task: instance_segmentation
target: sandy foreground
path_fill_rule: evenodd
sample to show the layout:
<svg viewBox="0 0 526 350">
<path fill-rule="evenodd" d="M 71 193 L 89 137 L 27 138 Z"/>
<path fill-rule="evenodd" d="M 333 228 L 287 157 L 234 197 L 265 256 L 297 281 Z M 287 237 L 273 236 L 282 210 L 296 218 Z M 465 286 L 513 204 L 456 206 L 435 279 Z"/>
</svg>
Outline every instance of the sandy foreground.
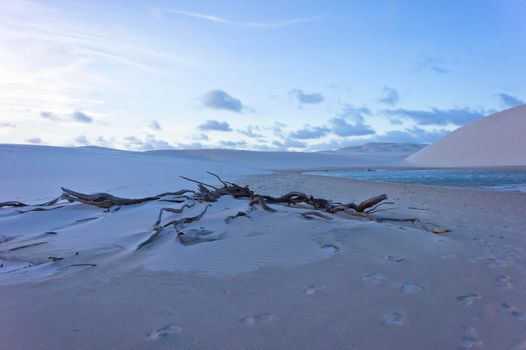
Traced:
<svg viewBox="0 0 526 350">
<path fill-rule="evenodd" d="M 240 174 L 236 180 L 259 192 L 277 195 L 293 190 L 342 201 L 359 200 L 386 192 L 396 209 L 377 214 L 399 217 L 417 216 L 425 222 L 447 227 L 453 231 L 443 235 L 436 235 L 407 224 L 367 222 L 336 214 L 331 221 L 303 219 L 299 214 L 304 210 L 276 206 L 277 214 L 256 210 L 227 224 L 224 218 L 248 207 L 246 202 L 225 198 L 210 208 L 204 219 L 187 230 L 210 230 L 211 241 L 183 247 L 169 232 L 149 247 L 136 251 L 135 246 L 146 237 L 160 207 L 157 203 L 125 207 L 112 213 L 80 205 L 73 205 L 47 212 L 18 214 L 11 210 L 2 210 L 0 217 L 2 272 L 0 278 L 0 338 L 4 347 L 11 349 L 139 349 L 148 348 L 171 349 L 459 349 L 526 349 L 526 215 L 526 194 L 429 187 L 413 185 L 370 183 L 287 172 L 269 174 Z M 20 249 L 13 249 L 35 241 L 47 243 Z M 49 256 L 64 257 L 58 261 L 48 261 Z M 41 188 L 42 199 L 51 196 Z M 76 266 L 93 263 L 97 266 Z"/>
</svg>

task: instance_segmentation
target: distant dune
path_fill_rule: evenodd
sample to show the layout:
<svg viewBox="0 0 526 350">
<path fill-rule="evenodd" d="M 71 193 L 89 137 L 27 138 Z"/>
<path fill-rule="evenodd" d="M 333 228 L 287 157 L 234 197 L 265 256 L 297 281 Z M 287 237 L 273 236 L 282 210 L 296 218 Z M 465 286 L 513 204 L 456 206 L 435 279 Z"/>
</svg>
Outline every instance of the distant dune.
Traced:
<svg viewBox="0 0 526 350">
<path fill-rule="evenodd" d="M 9 164 L 10 171 L 0 172 L 0 182 L 2 186 L 0 193 L 0 200 L 40 200 L 54 197 L 61 187 L 81 188 L 86 191 L 105 191 L 124 196 L 148 195 L 158 192 L 162 192 L 177 185 L 183 186 L 187 184 L 179 179 L 179 175 L 205 180 L 208 176 L 205 171 L 220 172 L 224 177 L 233 180 L 238 176 L 265 173 L 272 170 L 344 168 L 348 167 L 393 166 L 405 165 L 404 159 L 412 152 L 407 153 L 399 152 L 407 145 L 387 144 L 380 144 L 356 146 L 377 149 L 373 152 L 355 151 L 309 152 L 264 152 L 218 149 L 180 150 L 163 150 L 143 152 L 133 152 L 93 146 L 74 148 L 27 145 L 16 145 L 0 144 L 0 164 Z"/>
<path fill-rule="evenodd" d="M 420 166 L 457 167 L 495 166 L 526 166 L 526 105 L 522 105 L 494 114 L 468 124 L 447 135 L 441 139 L 407 158 L 407 162 Z"/>
<path fill-rule="evenodd" d="M 380 142 L 369 142 L 364 144 L 356 146 L 345 147 L 333 152 L 340 153 L 380 153 L 384 152 L 394 154 L 405 154 L 409 155 L 414 153 L 420 150 L 426 146 L 426 144 L 399 143 Z"/>
<path fill-rule="evenodd" d="M 233 162 L 237 164 L 242 164 L 246 167 L 257 169 L 277 170 L 292 169 L 310 169 L 319 168 L 385 166 L 398 166 L 405 165 L 405 158 L 424 147 L 424 145 L 397 143 L 367 143 L 362 145 L 343 148 L 335 151 L 311 152 L 273 152 L 218 149 L 174 150 L 160 150 L 143 152 L 148 155 L 183 158 L 202 159 L 224 162 Z"/>
</svg>

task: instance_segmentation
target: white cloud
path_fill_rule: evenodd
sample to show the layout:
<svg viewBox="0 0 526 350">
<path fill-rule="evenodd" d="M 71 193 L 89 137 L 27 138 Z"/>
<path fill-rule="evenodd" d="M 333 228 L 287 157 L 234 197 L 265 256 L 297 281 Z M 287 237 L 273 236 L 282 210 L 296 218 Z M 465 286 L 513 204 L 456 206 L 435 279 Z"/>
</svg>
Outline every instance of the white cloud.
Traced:
<svg viewBox="0 0 526 350">
<path fill-rule="evenodd" d="M 75 121 L 83 123 L 91 123 L 93 122 L 93 118 L 85 113 L 80 111 L 76 111 L 72 113 L 71 118 Z"/>
<path fill-rule="evenodd" d="M 208 120 L 198 126 L 198 129 L 205 131 L 217 131 L 230 132 L 233 130 L 227 122 L 225 122 L 214 120 Z"/>
<path fill-rule="evenodd" d="M 321 93 L 315 92 L 311 93 L 307 93 L 300 89 L 294 89 L 289 92 L 289 95 L 295 98 L 301 105 L 306 104 L 318 104 L 324 101 L 324 97 Z"/>
<path fill-rule="evenodd" d="M 326 135 L 330 132 L 330 129 L 326 127 L 313 127 L 306 125 L 304 128 L 294 131 L 289 134 L 290 139 L 301 139 L 299 140 L 315 139 L 320 138 Z"/>
<path fill-rule="evenodd" d="M 203 102 L 204 106 L 215 109 L 223 110 L 227 110 L 235 112 L 241 112 L 244 107 L 240 100 L 230 95 L 224 91 L 218 89 L 209 91 L 203 96 Z"/>
<path fill-rule="evenodd" d="M 43 142 L 41 138 L 37 137 L 31 137 L 33 138 L 29 138 L 25 140 L 27 142 L 33 144 L 42 144 Z"/>
<path fill-rule="evenodd" d="M 502 93 L 497 94 L 501 102 L 501 105 L 505 107 L 506 108 L 508 108 L 523 104 L 525 103 L 525 101 L 515 96 L 513 96 L 509 94 L 503 93 Z"/>
<path fill-rule="evenodd" d="M 79 135 L 73 140 L 75 145 L 78 146 L 85 146 L 90 145 L 90 143 L 86 137 L 85 135 Z"/>
<path fill-rule="evenodd" d="M 140 151 L 145 151 L 167 149 L 172 149 L 175 147 L 167 141 L 161 139 L 157 139 L 154 135 L 149 135 L 149 134 L 143 137 L 132 136 L 128 136 L 124 138 L 124 143 L 127 149 L 130 149 Z"/>
<path fill-rule="evenodd" d="M 329 121 L 332 125 L 332 132 L 337 135 L 342 137 L 371 135 L 376 132 L 370 127 L 362 123 L 349 124 L 345 119 L 341 118 L 334 118 Z"/>
<path fill-rule="evenodd" d="M 397 89 L 386 86 L 385 85 L 382 92 L 382 96 L 378 101 L 381 103 L 393 106 L 397 104 L 400 100 L 399 93 Z"/>
<path fill-rule="evenodd" d="M 152 129 L 158 131 L 160 131 L 162 129 L 158 121 L 156 120 L 151 120 L 148 122 L 148 126 Z"/>
</svg>

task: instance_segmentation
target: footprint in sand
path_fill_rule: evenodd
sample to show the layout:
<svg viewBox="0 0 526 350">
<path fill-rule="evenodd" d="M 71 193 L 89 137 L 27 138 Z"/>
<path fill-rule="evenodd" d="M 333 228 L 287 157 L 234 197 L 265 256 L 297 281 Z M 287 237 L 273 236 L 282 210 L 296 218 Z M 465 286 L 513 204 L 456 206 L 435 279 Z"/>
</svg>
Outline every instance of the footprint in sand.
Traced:
<svg viewBox="0 0 526 350">
<path fill-rule="evenodd" d="M 482 342 L 478 336 L 478 334 L 476 330 L 471 326 L 467 326 L 465 329 L 465 334 L 463 338 L 462 337 L 461 347 L 465 349 L 472 349 L 478 347 L 482 345 Z"/>
<path fill-rule="evenodd" d="M 455 298 L 465 306 L 468 306 L 472 304 L 476 301 L 480 299 L 481 299 L 481 295 L 476 293 L 469 293 L 471 294 L 462 295 Z"/>
<path fill-rule="evenodd" d="M 326 287 L 322 286 L 319 286 L 311 285 L 304 289 L 304 294 L 311 298 L 315 296 L 314 295 L 318 293 Z"/>
<path fill-rule="evenodd" d="M 333 244 L 323 244 L 321 247 L 322 251 L 327 255 L 331 255 L 335 254 L 339 252 L 340 248 Z"/>
<path fill-rule="evenodd" d="M 162 327 L 152 332 L 149 336 L 150 339 L 155 340 L 166 337 L 167 336 L 173 334 L 180 333 L 182 330 L 182 328 L 176 325 L 172 324 L 168 324 L 168 325 Z"/>
<path fill-rule="evenodd" d="M 397 256 L 393 256 L 389 255 L 387 257 L 386 255 L 384 259 L 388 262 L 391 262 L 398 263 L 406 260 L 406 258 Z"/>
<path fill-rule="evenodd" d="M 406 282 L 402 284 L 401 289 L 404 294 L 411 294 L 419 292 L 425 290 L 426 288 L 420 285 L 413 283 Z"/>
<path fill-rule="evenodd" d="M 5 243 L 15 238 L 16 237 L 10 237 L 2 234 L 1 236 L 0 234 L 0 244 L 3 243 Z"/>
<path fill-rule="evenodd" d="M 240 321 L 244 324 L 248 326 L 254 326 L 258 324 L 262 324 L 269 323 L 275 320 L 276 316 L 272 314 L 266 313 L 262 314 L 257 315 L 244 318 Z"/>
<path fill-rule="evenodd" d="M 402 326 L 403 324 L 403 318 L 404 318 L 402 313 L 398 311 L 395 311 L 390 313 L 383 316 L 383 324 L 386 326 Z"/>
<path fill-rule="evenodd" d="M 513 288 L 511 277 L 503 275 L 502 275 L 496 278 L 496 286 L 504 288 Z"/>
<path fill-rule="evenodd" d="M 361 276 L 361 279 L 363 283 L 369 286 L 376 286 L 381 284 L 385 281 L 385 277 L 383 275 L 377 274 L 366 274 Z"/>
<path fill-rule="evenodd" d="M 526 320 L 526 314 L 523 312 L 522 312 L 516 307 L 505 302 L 504 301 L 501 305 L 507 310 L 510 311 L 511 315 L 518 318 L 518 319 L 522 321 Z"/>
</svg>

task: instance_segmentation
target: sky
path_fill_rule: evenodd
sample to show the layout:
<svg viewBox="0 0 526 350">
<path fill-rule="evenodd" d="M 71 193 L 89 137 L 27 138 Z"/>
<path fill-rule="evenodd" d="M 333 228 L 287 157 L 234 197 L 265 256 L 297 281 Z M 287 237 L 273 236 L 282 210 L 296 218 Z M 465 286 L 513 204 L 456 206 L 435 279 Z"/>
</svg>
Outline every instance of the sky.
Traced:
<svg viewBox="0 0 526 350">
<path fill-rule="evenodd" d="M 458 127 L 487 115 L 524 103 L 526 92 L 526 0 L 454 0 L 432 1 L 389 0 L 299 1 L 251 0 L 147 1 L 1 0 L 0 5 L 0 142 L 65 146 L 98 146 L 140 151 L 175 148 L 221 148 L 278 151 L 312 151 L 333 149 L 370 142 L 430 143 Z"/>
</svg>

